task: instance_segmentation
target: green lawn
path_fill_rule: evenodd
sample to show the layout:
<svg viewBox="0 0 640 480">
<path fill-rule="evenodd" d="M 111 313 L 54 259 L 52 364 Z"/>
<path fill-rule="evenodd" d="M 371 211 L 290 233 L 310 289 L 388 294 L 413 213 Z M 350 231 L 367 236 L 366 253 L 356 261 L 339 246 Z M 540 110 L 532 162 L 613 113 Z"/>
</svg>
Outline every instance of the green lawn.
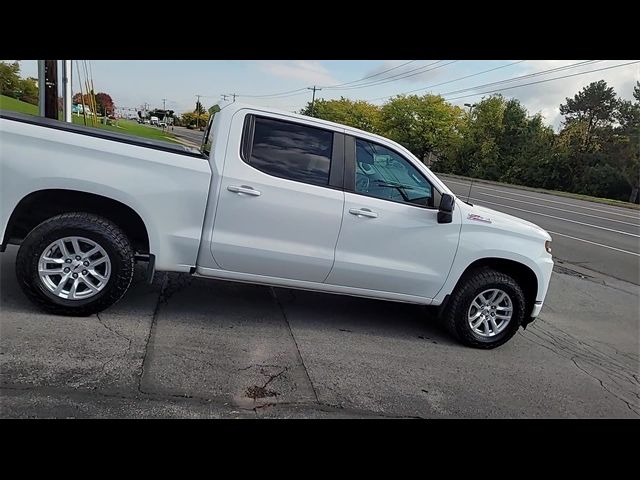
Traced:
<svg viewBox="0 0 640 480">
<path fill-rule="evenodd" d="M 38 115 L 38 106 L 23 102 L 13 98 L 2 95 L 0 95 L 0 109 L 15 111 L 22 113 L 30 114 L 34 115 Z"/>
<path fill-rule="evenodd" d="M 172 134 L 163 132 L 161 128 L 140 124 L 134 121 L 126 120 L 118 120 L 116 125 L 105 125 L 98 122 L 102 119 L 98 119 L 96 127 L 125 134 L 176 143 Z M 38 109 L 37 105 L 33 105 L 19 100 L 2 95 L 0 95 L 0 109 L 15 111 L 28 114 L 38 115 Z M 72 114 L 72 122 L 77 125 L 84 125 L 84 116 Z M 93 127 L 90 117 L 87 117 L 87 127 Z"/>
</svg>

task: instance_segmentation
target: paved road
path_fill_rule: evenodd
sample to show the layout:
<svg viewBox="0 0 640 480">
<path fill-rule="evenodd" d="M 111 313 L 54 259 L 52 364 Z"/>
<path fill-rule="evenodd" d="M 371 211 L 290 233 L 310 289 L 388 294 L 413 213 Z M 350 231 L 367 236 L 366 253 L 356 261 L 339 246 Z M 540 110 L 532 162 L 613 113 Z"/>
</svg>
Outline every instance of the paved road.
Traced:
<svg viewBox="0 0 640 480">
<path fill-rule="evenodd" d="M 138 267 L 132 289 L 119 303 L 99 315 L 82 318 L 54 316 L 39 312 L 20 292 L 13 269 L 17 248 L 11 246 L 0 257 L 0 417 L 233 417 L 469 417 L 636 418 L 640 416 L 638 303 L 637 287 L 608 277 L 584 277 L 567 273 L 554 273 L 549 294 L 540 319 L 501 348 L 490 351 L 471 350 L 456 343 L 418 306 L 159 274 L 152 286 L 144 283 L 144 271 Z"/>
<path fill-rule="evenodd" d="M 175 126 L 171 133 L 178 137 L 191 143 L 195 146 L 199 148 L 201 145 L 204 132 L 197 130 L 191 130 L 184 127 Z"/>
<path fill-rule="evenodd" d="M 640 211 L 636 210 L 534 192 L 490 184 L 475 182 L 472 187 L 470 201 L 477 204 L 516 216 L 530 221 L 549 231 L 553 238 L 552 250 L 555 258 L 599 272 L 636 284 L 640 284 Z M 440 175 L 439 176 L 451 190 L 465 200 L 469 191 L 469 181 Z"/>
</svg>

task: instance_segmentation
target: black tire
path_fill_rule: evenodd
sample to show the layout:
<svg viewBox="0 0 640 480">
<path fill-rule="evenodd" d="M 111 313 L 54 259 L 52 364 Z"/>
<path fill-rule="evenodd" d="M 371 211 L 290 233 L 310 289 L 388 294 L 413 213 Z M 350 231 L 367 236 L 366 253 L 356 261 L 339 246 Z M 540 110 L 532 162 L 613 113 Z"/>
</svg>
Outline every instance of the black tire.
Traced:
<svg viewBox="0 0 640 480">
<path fill-rule="evenodd" d="M 115 303 L 125 294 L 131 283 L 134 271 L 134 253 L 127 237 L 119 227 L 103 217 L 83 212 L 64 213 L 47 219 L 32 230 L 23 241 L 16 258 L 16 273 L 19 284 L 26 295 L 32 302 L 45 311 L 56 314 L 72 316 L 86 316 L 102 311 Z M 68 236 L 82 236 L 99 244 L 107 253 L 111 262 L 111 274 L 106 284 L 100 292 L 89 298 L 78 300 L 69 300 L 56 296 L 43 285 L 38 273 L 38 262 L 43 250 L 56 240 Z"/>
<path fill-rule="evenodd" d="M 503 273 L 487 268 L 482 268 L 471 272 L 463 277 L 450 299 L 441 316 L 442 321 L 447 330 L 462 343 L 468 346 L 481 349 L 492 349 L 504 344 L 515 335 L 523 320 L 525 309 L 525 299 L 521 288 L 513 278 Z M 468 314 L 471 303 L 478 294 L 490 288 L 499 288 L 510 296 L 513 306 L 512 318 L 505 329 L 494 337 L 482 337 L 474 332 L 468 322 Z"/>
</svg>

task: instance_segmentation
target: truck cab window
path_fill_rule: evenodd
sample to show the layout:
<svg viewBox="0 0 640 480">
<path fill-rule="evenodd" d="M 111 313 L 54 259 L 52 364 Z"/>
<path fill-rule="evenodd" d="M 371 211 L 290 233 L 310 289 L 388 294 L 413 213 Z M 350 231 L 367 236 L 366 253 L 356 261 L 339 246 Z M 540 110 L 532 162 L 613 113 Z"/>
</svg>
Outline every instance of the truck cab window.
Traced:
<svg viewBox="0 0 640 480">
<path fill-rule="evenodd" d="M 395 152 L 383 146 L 363 140 L 356 139 L 356 148 L 355 189 L 356 193 L 392 201 L 430 207 L 434 205 L 433 199 L 434 195 L 432 185 L 410 162 Z"/>
<path fill-rule="evenodd" d="M 333 141 L 333 132 L 321 129 L 271 118 L 255 117 L 254 131 L 250 151 L 245 153 L 245 160 L 252 166 L 270 175 L 300 182 L 324 186 L 328 185 Z"/>
</svg>

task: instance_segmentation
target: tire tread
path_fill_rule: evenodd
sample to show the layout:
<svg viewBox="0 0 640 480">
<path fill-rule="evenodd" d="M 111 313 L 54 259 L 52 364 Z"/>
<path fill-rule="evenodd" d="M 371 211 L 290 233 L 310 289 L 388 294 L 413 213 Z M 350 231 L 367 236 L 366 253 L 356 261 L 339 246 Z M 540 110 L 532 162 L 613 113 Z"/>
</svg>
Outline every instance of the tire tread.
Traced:
<svg viewBox="0 0 640 480">
<path fill-rule="evenodd" d="M 481 349 L 490 349 L 495 348 L 505 343 L 514 336 L 522 322 L 524 315 L 525 297 L 518 283 L 510 276 L 502 272 L 486 267 L 482 267 L 465 275 L 452 295 L 448 304 L 441 316 L 442 322 L 447 330 L 462 343 L 468 346 Z M 516 297 L 512 299 L 514 307 L 511 323 L 505 330 L 505 334 L 500 336 L 497 341 L 489 342 L 479 341 L 474 335 L 467 323 L 467 313 L 466 300 L 469 295 L 479 289 L 497 283 L 510 287 Z"/>
<path fill-rule="evenodd" d="M 16 258 L 16 273 L 19 284 L 26 296 L 39 308 L 53 314 L 72 316 L 86 316 L 99 312 L 118 302 L 128 289 L 133 278 L 134 268 L 134 257 L 131 245 L 125 233 L 113 222 L 97 215 L 83 212 L 70 212 L 51 217 L 38 225 L 27 235 L 20 248 Z M 115 283 L 111 286 L 107 286 L 108 291 L 94 302 L 76 306 L 68 306 L 55 303 L 41 292 L 34 282 L 34 276 L 31 270 L 34 260 L 37 264 L 41 252 L 35 247 L 43 243 L 50 234 L 56 230 L 67 228 L 89 231 L 106 237 L 116 251 L 120 265 L 117 276 L 109 279 Z"/>
</svg>

